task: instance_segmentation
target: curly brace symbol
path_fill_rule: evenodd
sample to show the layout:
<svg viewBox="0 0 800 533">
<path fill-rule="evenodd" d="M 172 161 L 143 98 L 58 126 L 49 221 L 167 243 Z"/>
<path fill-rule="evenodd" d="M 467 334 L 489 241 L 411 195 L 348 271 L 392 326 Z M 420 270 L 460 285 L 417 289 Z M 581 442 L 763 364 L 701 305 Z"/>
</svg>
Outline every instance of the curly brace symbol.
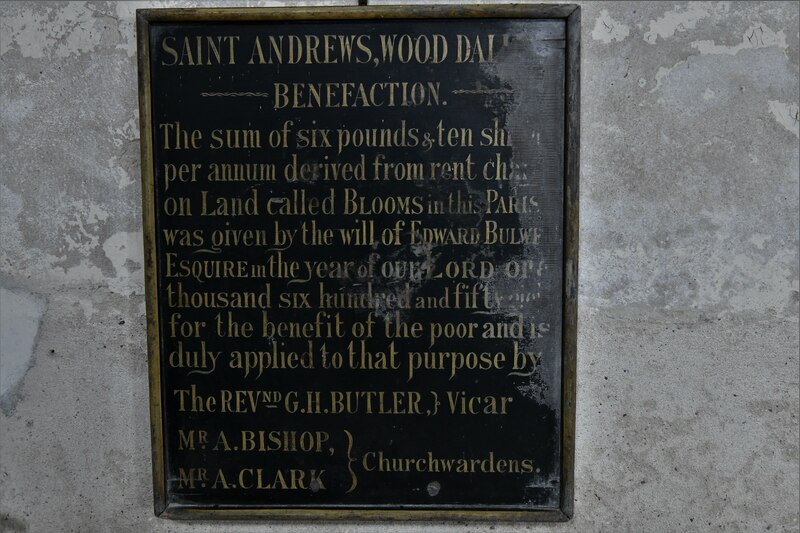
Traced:
<svg viewBox="0 0 800 533">
<path fill-rule="evenodd" d="M 345 493 L 350 493 L 356 488 L 357 484 L 357 477 L 351 465 L 355 460 L 351 455 L 352 450 L 354 442 L 354 439 L 352 435 L 348 430 L 344 430 L 348 440 L 347 455 L 348 462 L 347 467 L 351 475 L 352 482 L 350 487 Z"/>
</svg>

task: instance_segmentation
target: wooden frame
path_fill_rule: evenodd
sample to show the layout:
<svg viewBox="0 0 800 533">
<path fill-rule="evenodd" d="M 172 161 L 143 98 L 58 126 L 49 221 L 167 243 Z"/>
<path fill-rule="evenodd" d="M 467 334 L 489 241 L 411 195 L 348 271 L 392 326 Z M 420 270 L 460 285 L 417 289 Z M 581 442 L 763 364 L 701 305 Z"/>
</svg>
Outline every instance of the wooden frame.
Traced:
<svg viewBox="0 0 800 533">
<path fill-rule="evenodd" d="M 168 518 L 189 519 L 223 519 L 416 520 L 565 521 L 573 515 L 576 378 L 579 209 L 580 37 L 580 8 L 572 4 L 529 4 L 525 5 L 464 6 L 449 5 L 292 8 L 243 8 L 153 9 L 137 10 L 138 65 L 141 154 L 147 330 L 154 507 L 156 515 Z M 561 501 L 559 509 L 526 511 L 447 509 L 437 510 L 354 508 L 216 509 L 185 506 L 169 501 L 166 489 L 162 410 L 162 395 L 157 283 L 151 86 L 149 37 L 151 24 L 163 22 L 214 22 L 395 19 L 439 19 L 501 18 L 566 19 L 567 39 L 566 47 L 564 209 L 562 371 Z"/>
</svg>

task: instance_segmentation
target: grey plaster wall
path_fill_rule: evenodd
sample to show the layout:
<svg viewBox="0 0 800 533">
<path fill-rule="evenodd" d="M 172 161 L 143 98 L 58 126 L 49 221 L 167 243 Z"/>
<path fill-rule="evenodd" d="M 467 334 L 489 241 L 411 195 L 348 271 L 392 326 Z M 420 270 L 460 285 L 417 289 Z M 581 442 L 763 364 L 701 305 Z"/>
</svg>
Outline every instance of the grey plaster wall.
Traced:
<svg viewBox="0 0 800 533">
<path fill-rule="evenodd" d="M 576 516 L 570 523 L 551 526 L 437 525 L 435 531 L 798 531 L 798 277 L 798 2 L 592 2 L 583 5 L 582 195 L 576 482 Z M 0 532 L 264 531 L 265 525 L 173 523 L 152 516 L 142 267 L 134 10 L 159 2 L 3 2 L 0 6 L 0 232 L 1 375 L 0 384 Z M 275 525 L 275 531 L 422 531 L 428 524 Z M 181 1 L 175 5 L 220 5 Z"/>
</svg>

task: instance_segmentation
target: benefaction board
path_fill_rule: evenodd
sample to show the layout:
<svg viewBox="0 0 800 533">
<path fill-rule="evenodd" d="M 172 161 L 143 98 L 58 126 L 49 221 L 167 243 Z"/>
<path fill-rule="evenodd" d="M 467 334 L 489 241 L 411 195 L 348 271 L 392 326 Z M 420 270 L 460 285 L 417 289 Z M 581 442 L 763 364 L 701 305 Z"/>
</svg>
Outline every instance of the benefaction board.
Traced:
<svg viewBox="0 0 800 533">
<path fill-rule="evenodd" d="M 573 5 L 556 6 L 149 10 L 138 11 L 143 195 L 155 506 L 157 515 L 179 518 L 299 518 L 563 520 L 572 514 L 577 266 L 579 10 Z"/>
</svg>

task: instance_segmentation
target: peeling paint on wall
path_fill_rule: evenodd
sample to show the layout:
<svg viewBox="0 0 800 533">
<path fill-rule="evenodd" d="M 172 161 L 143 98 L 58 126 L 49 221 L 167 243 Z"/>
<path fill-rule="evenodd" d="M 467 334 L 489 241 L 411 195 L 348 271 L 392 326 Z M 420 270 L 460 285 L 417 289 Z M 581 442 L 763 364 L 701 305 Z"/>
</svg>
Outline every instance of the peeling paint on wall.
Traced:
<svg viewBox="0 0 800 533">
<path fill-rule="evenodd" d="M 800 138 L 800 106 L 796 103 L 792 104 L 784 103 L 774 100 L 768 101 L 769 110 L 777 121 L 780 124 L 788 131 Z"/>
<path fill-rule="evenodd" d="M 119 232 L 108 238 L 103 245 L 103 251 L 114 267 L 116 277 L 109 279 L 109 288 L 116 293 L 126 296 L 134 294 L 143 294 L 144 289 L 143 256 L 142 232 Z"/>
<path fill-rule="evenodd" d="M 12 15 L 3 16 L 0 20 L 0 56 L 16 49 L 23 57 L 33 58 L 54 57 L 62 58 L 93 51 L 101 42 L 103 37 L 103 30 L 99 28 L 93 12 L 85 2 L 70 2 L 60 5 L 54 5 L 52 9 L 36 9 L 29 11 L 19 11 Z"/>
<path fill-rule="evenodd" d="M 613 20 L 609 15 L 607 10 L 602 10 L 600 15 L 597 19 L 593 30 L 591 33 L 592 38 L 607 44 L 613 42 L 620 42 L 624 40 L 628 37 L 630 30 L 628 26 L 620 22 Z"/>
<path fill-rule="evenodd" d="M 35 349 L 42 317 L 46 309 L 46 303 L 43 297 L 19 290 L 10 290 L 0 287 L 0 409 L 7 416 L 13 413 L 18 399 L 18 389 L 28 370 L 33 366 Z"/>
<path fill-rule="evenodd" d="M 700 40 L 692 42 L 691 46 L 699 51 L 700 55 L 713 54 L 720 54 L 735 55 L 743 50 L 757 49 L 771 47 L 777 47 L 785 50 L 788 46 L 786 40 L 786 36 L 783 30 L 774 31 L 764 24 L 757 23 L 750 26 L 744 33 L 742 38 L 742 42 L 734 46 L 722 45 L 718 45 L 712 40 Z"/>
<path fill-rule="evenodd" d="M 659 38 L 664 39 L 671 37 L 677 33 L 686 31 L 695 28 L 698 22 L 709 17 L 714 13 L 726 12 L 729 8 L 729 2 L 720 2 L 716 4 L 709 2 L 690 2 L 683 7 L 676 6 L 673 10 L 665 12 L 662 16 L 650 22 L 649 29 L 643 36 L 645 41 L 650 44 L 656 44 Z"/>
</svg>

